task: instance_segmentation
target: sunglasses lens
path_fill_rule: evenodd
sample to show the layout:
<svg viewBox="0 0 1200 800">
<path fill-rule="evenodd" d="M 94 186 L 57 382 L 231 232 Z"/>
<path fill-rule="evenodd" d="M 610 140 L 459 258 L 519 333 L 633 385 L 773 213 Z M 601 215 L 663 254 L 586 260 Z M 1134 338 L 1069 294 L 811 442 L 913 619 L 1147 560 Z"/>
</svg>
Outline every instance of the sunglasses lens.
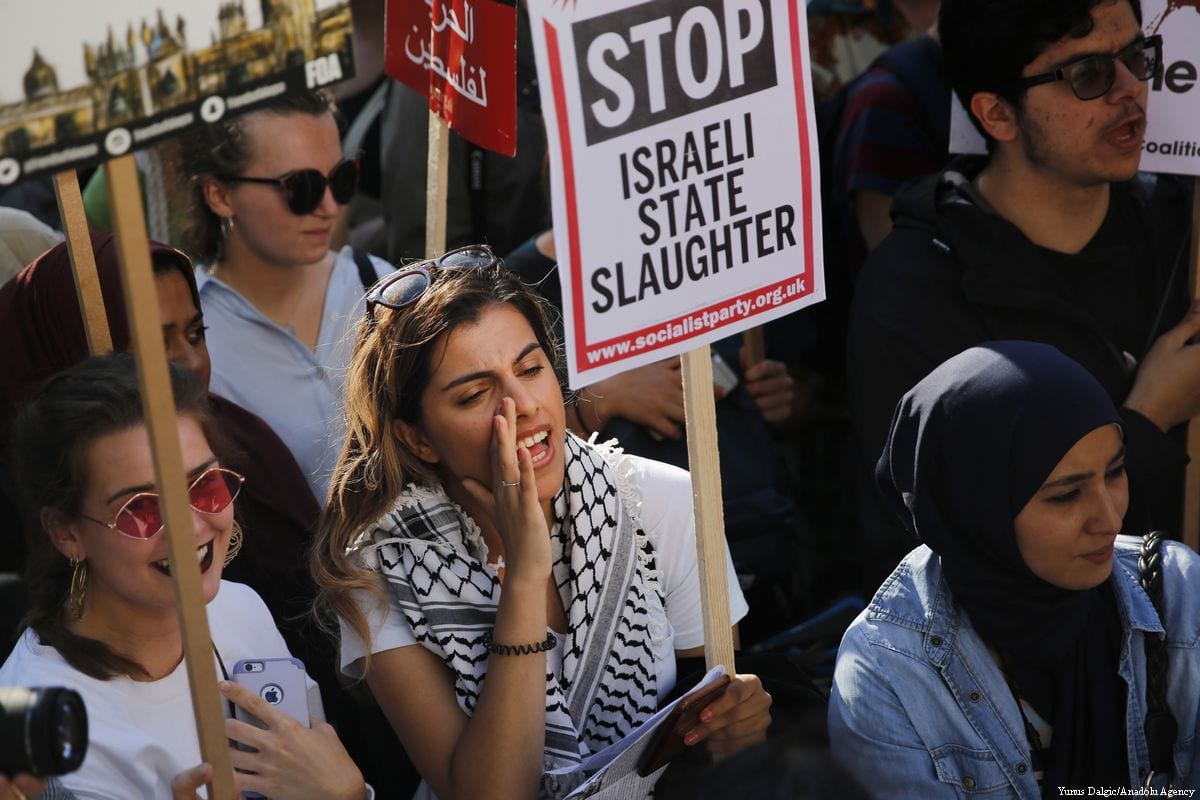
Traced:
<svg viewBox="0 0 1200 800">
<path fill-rule="evenodd" d="M 189 490 L 189 503 L 197 511 L 209 514 L 219 513 L 228 507 L 240 491 L 241 482 L 234 473 L 214 467 L 197 478 Z"/>
<path fill-rule="evenodd" d="M 189 504 L 197 511 L 210 514 L 218 513 L 226 509 L 240 492 L 242 481 L 241 477 L 229 470 L 214 467 L 201 474 L 191 486 L 188 493 Z M 148 539 L 157 535 L 164 528 L 158 495 L 153 493 L 144 493 L 132 497 L 118 512 L 115 522 L 116 529 L 129 537 L 140 539 Z"/>
<path fill-rule="evenodd" d="M 1115 63 L 1110 57 L 1097 56 L 1083 59 L 1071 66 L 1068 75 L 1071 86 L 1079 99 L 1086 100 L 1094 99 L 1107 93 L 1114 83 L 1115 75 Z"/>
<path fill-rule="evenodd" d="M 317 209 L 321 202 L 326 188 L 326 179 L 320 172 L 314 169 L 304 169 L 293 173 L 284 179 L 284 185 L 287 204 L 292 213 L 301 216 L 308 215 Z"/>
<path fill-rule="evenodd" d="M 147 539 L 156 535 L 163 527 L 161 512 L 157 495 L 147 493 L 134 496 L 121 508 L 116 517 L 115 524 L 118 531 L 133 538 L 142 539 Z"/>
<path fill-rule="evenodd" d="M 377 295 L 379 304 L 395 309 L 402 308 L 414 302 L 429 287 L 429 277 L 425 272 L 417 270 L 401 274 L 381 288 Z"/>
<path fill-rule="evenodd" d="M 1158 55 L 1157 48 L 1151 42 L 1139 42 L 1122 56 L 1122 61 L 1133 76 L 1140 80 L 1149 80 L 1157 70 Z"/>
<path fill-rule="evenodd" d="M 475 248 L 467 248 L 446 253 L 437 263 L 439 268 L 444 269 L 469 268 L 479 268 L 495 263 L 496 259 L 490 251 L 477 247 Z"/>
<path fill-rule="evenodd" d="M 358 162 L 353 160 L 347 160 L 339 163 L 329 175 L 329 184 L 334 200 L 342 206 L 352 201 L 357 184 L 358 174 Z"/>
</svg>

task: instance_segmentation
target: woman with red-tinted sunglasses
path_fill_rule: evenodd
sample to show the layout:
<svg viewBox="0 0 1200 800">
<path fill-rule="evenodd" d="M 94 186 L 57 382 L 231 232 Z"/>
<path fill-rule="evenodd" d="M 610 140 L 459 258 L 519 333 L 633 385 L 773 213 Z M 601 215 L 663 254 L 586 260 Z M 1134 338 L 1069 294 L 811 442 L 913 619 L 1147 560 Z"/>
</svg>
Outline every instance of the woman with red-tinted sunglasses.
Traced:
<svg viewBox="0 0 1200 800">
<path fill-rule="evenodd" d="M 89 745 L 80 770 L 62 777 L 63 786 L 84 798 L 164 797 L 169 791 L 189 800 L 212 773 L 200 761 L 177 612 L 150 446 L 132 357 L 121 354 L 90 359 L 52 378 L 17 415 L 10 437 L 11 469 L 30 547 L 26 573 L 31 592 L 28 627 L 0 671 L 0 685 L 62 685 L 79 691 L 88 707 Z M 219 675 L 242 659 L 288 658 L 290 654 L 261 598 L 250 587 L 221 580 L 235 530 L 233 503 L 245 479 L 222 465 L 203 387 L 192 375 L 172 367 L 172 383 L 198 562 Z M 369 795 L 361 775 L 329 725 L 314 719 L 310 730 L 273 708 L 252 692 L 230 685 L 224 696 L 267 724 L 265 731 L 231 719 L 226 724 L 229 737 L 258 751 L 231 753 L 240 789 L 279 798 L 362 798 Z M 309 680 L 310 709 L 320 717 L 320 697 Z"/>
</svg>

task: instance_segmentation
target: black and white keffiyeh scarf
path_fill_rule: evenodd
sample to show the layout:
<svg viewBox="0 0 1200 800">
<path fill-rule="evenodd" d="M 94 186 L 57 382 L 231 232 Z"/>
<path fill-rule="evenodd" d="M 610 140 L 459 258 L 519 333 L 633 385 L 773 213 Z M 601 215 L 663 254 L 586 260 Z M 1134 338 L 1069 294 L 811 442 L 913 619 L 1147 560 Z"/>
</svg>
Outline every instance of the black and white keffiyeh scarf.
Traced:
<svg viewBox="0 0 1200 800">
<path fill-rule="evenodd" d="M 566 767 L 618 740 L 656 711 L 658 689 L 649 623 L 652 608 L 662 612 L 663 602 L 652 545 L 639 524 L 641 498 L 628 471 L 636 469 L 614 446 L 589 444 L 569 434 L 566 438 L 566 481 L 554 501 L 555 523 L 551 531 L 554 576 L 568 619 L 561 675 L 547 674 L 544 770 Z M 361 537 L 356 547 L 364 567 L 380 572 L 420 643 L 439 656 L 453 672 L 459 705 L 470 716 L 478 700 L 488 664 L 483 635 L 493 627 L 501 586 L 476 523 L 439 488 L 409 485 L 391 511 Z"/>
</svg>

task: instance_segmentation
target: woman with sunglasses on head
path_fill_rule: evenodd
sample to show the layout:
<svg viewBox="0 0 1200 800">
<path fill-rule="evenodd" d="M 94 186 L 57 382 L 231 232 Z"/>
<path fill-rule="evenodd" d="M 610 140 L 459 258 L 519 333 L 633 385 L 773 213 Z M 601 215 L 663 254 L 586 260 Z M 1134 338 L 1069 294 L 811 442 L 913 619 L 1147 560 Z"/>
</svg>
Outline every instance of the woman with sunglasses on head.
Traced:
<svg viewBox="0 0 1200 800">
<path fill-rule="evenodd" d="M 1087 370 L 1047 344 L 1007 340 L 971 348 L 943 363 L 905 395 L 897 407 L 875 475 L 888 507 L 923 544 L 907 556 L 844 635 L 838 656 L 828 717 L 833 754 L 877 797 L 1061 797 L 1064 789 L 1084 791 L 1150 788 L 1166 797 L 1165 786 L 1200 788 L 1200 595 L 1200 559 L 1187 547 L 1168 541 L 1140 572 L 1138 539 L 1121 535 L 1129 496 L 1123 423 L 1106 390 Z M 1165 680 L 1165 707 L 1174 720 L 1152 709 Z"/>
<path fill-rule="evenodd" d="M 193 205 L 190 251 L 204 267 L 197 273 L 204 313 L 212 326 L 207 344 L 214 355 L 213 390 L 263 417 L 287 444 L 306 475 L 315 498 L 323 502 L 340 434 L 340 397 L 352 322 L 357 319 L 364 290 L 392 268 L 381 260 L 355 254 L 347 247 L 336 253 L 329 248 L 338 210 L 352 199 L 357 179 L 357 162 L 343 158 L 336 123 L 327 97 L 318 91 L 284 95 L 247 114 L 190 131 L 184 138 L 185 168 L 192 181 Z"/>
<path fill-rule="evenodd" d="M 121 354 L 88 360 L 50 379 L 20 412 L 11 430 L 9 459 L 30 548 L 27 572 L 32 593 L 27 629 L 0 671 L 0 685 L 63 685 L 81 692 L 89 712 L 89 750 L 79 771 L 61 777 L 62 784 L 80 798 L 164 797 L 177 775 L 176 796 L 190 798 L 210 772 L 202 767 L 189 691 L 151 450 L 132 356 Z M 172 367 L 171 377 L 195 543 L 218 675 L 242 659 L 287 658 L 290 654 L 262 600 L 247 586 L 221 581 L 234 527 L 234 502 L 245 479 L 220 463 L 217 435 L 207 408 L 203 386 L 190 375 Z M 311 730 L 272 709 L 251 692 L 226 686 L 221 693 L 268 724 L 265 731 L 231 719 L 225 723 L 229 737 L 259 752 L 231 751 L 240 789 L 280 798 L 366 798 L 362 777 L 328 725 L 314 721 Z M 309 703 L 315 717 L 320 717 L 320 698 L 309 681 Z"/>
<path fill-rule="evenodd" d="M 323 597 L 342 619 L 341 659 L 345 673 L 365 677 L 425 781 L 419 797 L 459 798 L 556 796 L 570 785 L 543 774 L 575 763 L 625 735 L 650 715 L 674 687 L 676 657 L 702 653 L 703 638 L 689 480 L 686 472 L 580 440 L 567 432 L 562 392 L 555 368 L 555 344 L 540 300 L 485 249 L 475 246 L 387 277 L 369 294 L 346 384 L 347 435 L 315 546 L 313 567 Z M 687 742 L 722 754 L 764 739 L 771 701 L 755 676 L 739 675 L 698 724 L 684 732 Z M 731 618 L 738 621 L 747 609 L 730 566 Z"/>
</svg>

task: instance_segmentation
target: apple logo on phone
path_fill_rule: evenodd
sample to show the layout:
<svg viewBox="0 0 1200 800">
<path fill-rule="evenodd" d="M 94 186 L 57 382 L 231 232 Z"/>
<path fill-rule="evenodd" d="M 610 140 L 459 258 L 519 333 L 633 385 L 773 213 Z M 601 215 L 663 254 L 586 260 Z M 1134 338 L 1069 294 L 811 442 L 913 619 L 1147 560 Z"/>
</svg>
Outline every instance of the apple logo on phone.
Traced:
<svg viewBox="0 0 1200 800">
<path fill-rule="evenodd" d="M 278 705 L 282 702 L 284 694 L 282 689 L 277 684 L 266 684 L 261 688 L 259 693 L 261 698 L 269 704 L 274 706 Z"/>
</svg>

